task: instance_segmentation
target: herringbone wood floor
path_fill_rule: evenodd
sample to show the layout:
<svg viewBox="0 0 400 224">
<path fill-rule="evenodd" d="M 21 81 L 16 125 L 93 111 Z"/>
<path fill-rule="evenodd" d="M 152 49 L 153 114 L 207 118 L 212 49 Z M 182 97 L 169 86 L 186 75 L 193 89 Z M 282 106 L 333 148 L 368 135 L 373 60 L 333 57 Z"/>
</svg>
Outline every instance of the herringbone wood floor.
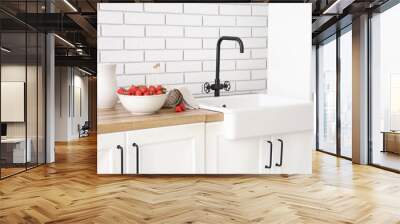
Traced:
<svg viewBox="0 0 400 224">
<path fill-rule="evenodd" d="M 400 175 L 366 166 L 353 165 L 348 161 L 320 153 L 314 153 L 314 174 L 310 176 L 297 175 L 289 176 L 148 176 L 141 177 L 129 176 L 96 176 L 96 141 L 94 137 L 80 141 L 57 145 L 57 163 L 40 167 L 22 174 L 0 181 L 0 223 L 153 223 L 362 223 L 400 223 Z"/>
</svg>

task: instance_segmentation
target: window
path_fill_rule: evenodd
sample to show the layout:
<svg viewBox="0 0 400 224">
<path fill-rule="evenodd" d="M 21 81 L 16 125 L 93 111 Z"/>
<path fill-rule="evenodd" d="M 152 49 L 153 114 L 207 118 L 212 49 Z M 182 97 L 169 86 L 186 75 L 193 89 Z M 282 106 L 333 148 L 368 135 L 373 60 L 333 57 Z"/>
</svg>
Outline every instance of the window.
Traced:
<svg viewBox="0 0 400 224">
<path fill-rule="evenodd" d="M 318 149 L 324 151 L 331 153 L 336 153 L 336 38 L 334 37 L 318 47 L 318 53 L 318 89 Z"/>
<path fill-rule="evenodd" d="M 318 72 L 317 76 L 318 84 L 318 107 L 317 146 L 318 150 L 349 159 L 352 157 L 352 49 L 352 28 L 350 24 L 335 35 L 320 43 L 318 49 Z"/>
<path fill-rule="evenodd" d="M 342 31 L 340 38 L 340 144 L 341 144 L 340 148 L 341 156 L 352 158 L 352 37 L 351 26 L 350 26 Z"/>
<path fill-rule="evenodd" d="M 398 26 L 400 19 L 400 5 L 397 5 L 381 13 L 373 15 L 371 19 L 371 33 L 372 37 L 371 50 L 372 68 L 370 82 L 371 89 L 370 90 L 370 137 L 372 142 L 370 152 L 370 162 L 375 165 L 396 170 L 400 170 L 400 79 L 400 65 L 399 61 L 400 55 L 400 35 Z"/>
</svg>

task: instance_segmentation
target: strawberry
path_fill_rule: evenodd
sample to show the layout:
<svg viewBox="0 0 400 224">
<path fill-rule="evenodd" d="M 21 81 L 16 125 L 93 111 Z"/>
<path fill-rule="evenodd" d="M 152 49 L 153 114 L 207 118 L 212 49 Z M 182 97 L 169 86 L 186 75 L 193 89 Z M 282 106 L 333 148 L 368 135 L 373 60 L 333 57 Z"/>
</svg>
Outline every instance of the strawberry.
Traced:
<svg viewBox="0 0 400 224">
<path fill-rule="evenodd" d="M 184 103 L 182 103 L 178 104 L 175 108 L 175 111 L 178 112 L 182 112 L 186 110 Z"/>
<path fill-rule="evenodd" d="M 135 92 L 139 89 L 134 85 L 133 85 L 129 88 L 129 92 L 134 93 L 132 94 L 137 93 Z"/>
<path fill-rule="evenodd" d="M 163 89 L 162 85 L 158 85 L 156 88 L 157 92 L 159 90 L 161 90 Z"/>
<path fill-rule="evenodd" d="M 146 86 L 142 86 L 138 89 L 142 90 L 140 91 L 143 92 L 143 93 L 147 91 L 147 87 Z"/>
<path fill-rule="evenodd" d="M 182 112 L 183 111 L 181 107 L 179 105 L 175 107 L 175 112 Z"/>
<path fill-rule="evenodd" d="M 121 87 L 121 89 L 120 87 L 117 91 L 117 93 L 122 95 L 126 95 L 127 93 L 125 89 Z"/>
<path fill-rule="evenodd" d="M 156 95 L 162 95 L 163 94 L 162 90 L 157 90 L 155 94 Z"/>
<path fill-rule="evenodd" d="M 142 91 L 138 90 L 135 92 L 136 97 L 137 96 L 142 96 L 143 95 Z"/>
<path fill-rule="evenodd" d="M 178 107 L 179 105 L 184 112 L 186 110 L 186 108 L 183 102 L 178 105 Z"/>
<path fill-rule="evenodd" d="M 156 87 L 152 85 L 150 85 L 148 89 L 150 90 L 148 91 L 152 91 L 155 92 L 156 91 Z"/>
</svg>

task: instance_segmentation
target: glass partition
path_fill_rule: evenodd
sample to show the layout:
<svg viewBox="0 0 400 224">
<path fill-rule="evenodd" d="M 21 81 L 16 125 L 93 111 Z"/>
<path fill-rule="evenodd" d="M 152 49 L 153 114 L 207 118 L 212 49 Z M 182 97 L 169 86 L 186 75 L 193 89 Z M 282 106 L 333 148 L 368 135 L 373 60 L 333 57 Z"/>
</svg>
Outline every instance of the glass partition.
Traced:
<svg viewBox="0 0 400 224">
<path fill-rule="evenodd" d="M 372 142 L 370 151 L 371 163 L 375 165 L 395 170 L 400 171 L 400 65 L 399 61 L 400 55 L 400 33 L 398 32 L 400 17 L 400 3 L 384 12 L 374 15 L 371 20 L 372 57 L 371 90 L 370 132 Z"/>
<path fill-rule="evenodd" d="M 30 150 L 26 151 L 27 145 L 26 136 L 27 132 L 26 113 L 25 107 L 27 72 L 26 60 L 27 56 L 26 45 L 26 32 L 2 32 L 1 37 L 2 56 L 1 57 L 1 122 L 2 126 L 1 153 L 1 174 L 3 178 L 25 170 L 27 165 L 26 162 L 30 162 Z"/>
<path fill-rule="evenodd" d="M 30 151 L 29 155 L 30 157 L 27 164 L 28 168 L 36 166 L 37 164 L 38 152 L 37 154 L 38 146 L 37 136 L 38 128 L 38 94 L 38 90 L 37 86 L 38 82 L 38 65 L 37 67 L 38 59 L 38 47 L 37 49 L 38 36 L 36 32 L 28 31 L 27 34 L 27 49 L 28 54 L 27 57 L 27 95 L 26 100 L 27 108 L 26 106 L 27 116 L 27 151 Z"/>
<path fill-rule="evenodd" d="M 340 140 L 340 154 L 345 157 L 352 158 L 352 38 L 351 25 L 345 30 L 344 30 L 340 37 Z"/>
<path fill-rule="evenodd" d="M 334 36 L 325 42 L 319 45 L 318 50 L 318 87 L 318 148 L 319 150 L 331 153 L 336 154 L 336 92 L 336 44 L 336 37 Z"/>
<path fill-rule="evenodd" d="M 4 178 L 37 166 L 41 164 L 45 163 L 45 115 L 45 67 L 46 53 L 45 49 L 46 42 L 45 35 L 34 28 L 13 17 L 13 14 L 0 12 L 0 45 L 1 49 L 0 64 L 0 88 L 1 92 L 0 103 L 1 138 L 0 151 L 0 179 Z M 1 1 L 0 7 L 6 7 L 7 10 L 14 9 L 16 13 L 20 14 L 25 12 L 32 13 L 38 13 L 43 12 L 43 1 L 29 1 L 27 6 L 27 1 L 6 1 Z"/>
</svg>

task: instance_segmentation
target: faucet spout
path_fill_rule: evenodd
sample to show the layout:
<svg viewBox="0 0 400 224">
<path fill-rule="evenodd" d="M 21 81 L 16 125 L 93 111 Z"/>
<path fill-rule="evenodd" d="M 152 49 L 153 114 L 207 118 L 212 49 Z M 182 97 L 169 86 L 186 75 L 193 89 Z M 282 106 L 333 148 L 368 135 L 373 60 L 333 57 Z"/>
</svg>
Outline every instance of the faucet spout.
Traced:
<svg viewBox="0 0 400 224">
<path fill-rule="evenodd" d="M 214 90 L 214 96 L 216 97 L 220 96 L 220 90 L 223 89 L 229 89 L 230 87 L 230 83 L 228 82 L 227 84 L 225 83 L 222 85 L 221 86 L 220 79 L 220 48 L 222 41 L 227 40 L 234 41 L 238 42 L 240 50 L 240 53 L 244 53 L 244 46 L 242 41 L 239 37 L 227 36 L 223 36 L 219 38 L 217 43 L 216 62 L 216 72 L 215 83 L 209 87 Z M 229 85 L 229 88 L 226 86 L 225 85 Z"/>
<path fill-rule="evenodd" d="M 217 44 L 217 54 L 220 50 L 220 46 L 222 42 L 222 41 L 227 40 L 234 41 L 238 42 L 240 49 L 240 53 L 244 53 L 244 46 L 242 41 L 239 37 L 229 36 L 223 36 L 219 38 Z"/>
</svg>

